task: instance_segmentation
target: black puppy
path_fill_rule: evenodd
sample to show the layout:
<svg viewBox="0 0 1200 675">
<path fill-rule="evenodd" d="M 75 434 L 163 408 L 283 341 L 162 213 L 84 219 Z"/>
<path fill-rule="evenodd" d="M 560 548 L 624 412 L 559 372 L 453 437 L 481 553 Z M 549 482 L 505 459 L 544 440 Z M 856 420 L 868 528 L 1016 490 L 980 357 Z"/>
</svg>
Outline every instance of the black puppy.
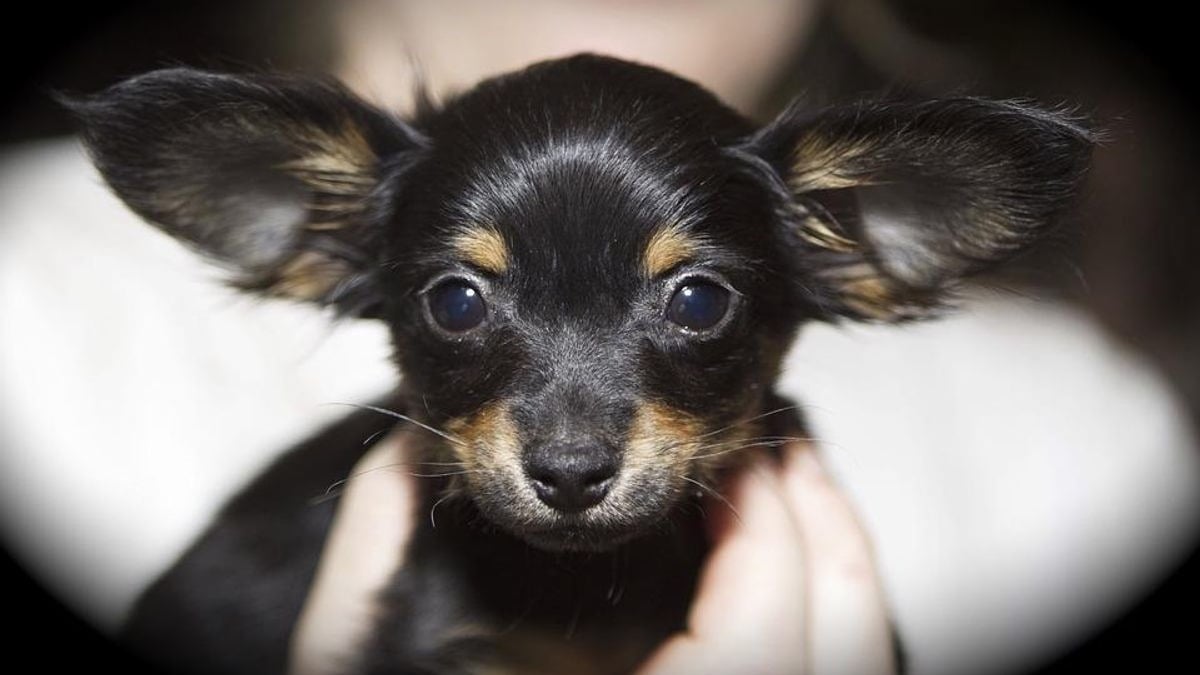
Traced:
<svg viewBox="0 0 1200 675">
<path fill-rule="evenodd" d="M 242 289 L 329 305 L 343 315 L 378 317 L 390 327 L 403 384 L 388 405 L 434 428 L 424 460 L 454 463 L 456 475 L 428 484 L 426 508 L 440 502 L 436 529 L 426 522 L 382 601 L 387 610 L 352 671 L 375 673 L 434 673 L 505 669 L 523 672 L 627 672 L 683 623 L 705 546 L 695 503 L 720 470 L 766 433 L 763 414 L 779 407 L 771 392 L 783 356 L 801 323 L 847 318 L 894 323 L 935 313 L 957 281 L 1024 250 L 1064 211 L 1081 181 L 1090 155 L 1090 135 L 1066 117 L 1022 104 L 963 98 L 914 103 L 869 103 L 812 112 L 796 106 L 759 129 L 696 85 L 655 69 L 601 57 L 581 56 L 544 63 L 489 81 L 408 121 L 377 111 L 334 84 L 275 76 L 233 76 L 178 69 L 149 73 L 75 104 L 94 160 L 116 193 L 137 213 L 227 266 Z M 312 500 L 350 470 L 368 438 L 395 420 L 362 410 L 291 452 L 229 504 L 201 540 L 141 598 L 126 632 L 136 648 L 181 672 L 258 674 L 282 672 L 289 633 L 310 583 L 333 507 Z"/>
</svg>

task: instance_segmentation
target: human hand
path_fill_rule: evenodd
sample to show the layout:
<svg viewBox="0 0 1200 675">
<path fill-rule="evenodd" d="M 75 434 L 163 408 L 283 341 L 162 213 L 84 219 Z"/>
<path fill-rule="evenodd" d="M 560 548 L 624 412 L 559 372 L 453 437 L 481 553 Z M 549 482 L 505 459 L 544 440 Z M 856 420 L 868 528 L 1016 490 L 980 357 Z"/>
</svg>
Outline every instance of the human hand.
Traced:
<svg viewBox="0 0 1200 675">
<path fill-rule="evenodd" d="M 331 675 L 343 672 L 355 649 L 368 637 L 377 617 L 376 597 L 400 566 L 417 521 L 418 486 L 408 467 L 414 466 L 409 429 L 394 432 L 379 442 L 357 463 L 347 479 L 330 532 L 326 540 L 313 584 L 293 633 L 289 653 L 289 675 Z"/>
<path fill-rule="evenodd" d="M 710 511 L 714 548 L 704 567 L 686 631 L 666 641 L 639 670 L 639 675 L 702 675 L 706 673 L 803 673 L 821 675 L 893 674 L 895 670 L 888 621 L 868 539 L 845 496 L 828 478 L 811 447 L 797 443 L 784 447 L 781 463 L 760 455 L 734 477 L 727 492 L 728 505 L 715 504 Z M 416 522 L 417 485 L 408 471 L 395 468 L 412 466 L 406 432 L 398 432 L 378 444 L 357 465 L 347 485 L 323 553 L 317 576 L 292 638 L 290 675 L 327 675 L 340 671 L 355 648 L 366 638 L 376 616 L 374 599 L 400 564 Z"/>
<path fill-rule="evenodd" d="M 871 544 L 849 501 L 824 470 L 813 448 L 798 441 L 783 447 L 781 463 L 761 454 L 733 479 L 727 493 L 728 509 L 716 505 L 710 510 L 715 547 L 704 567 L 685 632 L 669 640 L 653 654 L 637 675 L 693 675 L 739 673 L 829 675 L 887 675 L 897 672 L 887 611 L 875 566 Z"/>
</svg>

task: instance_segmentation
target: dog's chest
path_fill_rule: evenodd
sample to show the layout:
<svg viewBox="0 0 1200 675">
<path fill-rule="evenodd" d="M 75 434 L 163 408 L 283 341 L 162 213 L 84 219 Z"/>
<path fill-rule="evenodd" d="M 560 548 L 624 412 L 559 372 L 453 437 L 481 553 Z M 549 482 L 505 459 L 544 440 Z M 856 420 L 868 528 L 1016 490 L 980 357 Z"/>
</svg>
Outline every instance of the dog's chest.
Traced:
<svg viewBox="0 0 1200 675">
<path fill-rule="evenodd" d="M 399 571 L 386 598 L 387 613 L 376 634 L 376 646 L 382 654 L 404 653 L 437 668 L 456 672 L 587 673 L 627 673 L 684 624 L 706 544 L 698 519 L 681 511 L 665 528 L 607 553 L 550 553 L 534 549 L 518 539 L 482 526 L 468 507 L 448 517 L 439 516 L 436 528 L 428 524 L 415 537 L 403 568 Z"/>
</svg>

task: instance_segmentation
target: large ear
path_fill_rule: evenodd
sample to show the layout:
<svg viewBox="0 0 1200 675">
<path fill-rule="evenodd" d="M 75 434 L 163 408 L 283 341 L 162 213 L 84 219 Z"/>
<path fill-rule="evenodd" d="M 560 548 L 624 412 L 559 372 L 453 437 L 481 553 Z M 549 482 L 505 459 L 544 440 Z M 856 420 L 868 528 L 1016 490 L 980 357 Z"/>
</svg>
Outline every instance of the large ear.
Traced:
<svg viewBox="0 0 1200 675">
<path fill-rule="evenodd" d="M 826 317 L 837 315 L 869 320 L 892 321 L 923 317 L 939 306 L 958 281 L 1019 253 L 1046 231 L 1073 202 L 1089 163 L 1092 135 L 1067 116 L 1018 103 L 958 98 L 916 103 L 866 103 L 806 113 L 794 106 L 736 150 L 758 168 L 778 193 L 783 238 L 805 292 Z"/>
<path fill-rule="evenodd" d="M 419 155 L 425 143 L 416 131 L 368 106 L 333 82 L 280 76 L 233 76 L 180 68 L 157 71 L 122 82 L 93 97 L 65 102 L 82 119 L 84 140 L 96 165 L 113 190 L 133 211 L 230 268 L 236 286 L 270 294 L 332 305 L 344 312 L 363 312 L 373 302 L 371 284 L 374 243 L 386 217 L 400 172 Z"/>
</svg>

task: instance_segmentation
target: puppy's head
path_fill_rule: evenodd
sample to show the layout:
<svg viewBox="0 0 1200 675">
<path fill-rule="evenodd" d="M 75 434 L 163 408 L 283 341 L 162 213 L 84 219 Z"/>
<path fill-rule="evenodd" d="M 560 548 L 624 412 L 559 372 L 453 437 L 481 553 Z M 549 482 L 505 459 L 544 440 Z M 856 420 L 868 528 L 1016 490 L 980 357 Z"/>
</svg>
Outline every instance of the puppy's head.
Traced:
<svg viewBox="0 0 1200 675">
<path fill-rule="evenodd" d="M 796 327 L 809 319 L 908 320 L 934 311 L 958 281 L 1022 250 L 1056 219 L 1079 185 L 1091 147 L 1086 132 L 1061 116 L 1022 105 L 963 98 L 919 103 L 870 103 L 810 112 L 797 106 L 757 129 L 696 85 L 654 69 L 597 57 L 574 57 L 488 81 L 442 107 L 405 122 L 375 110 L 333 84 L 271 76 L 227 76 L 176 68 L 135 78 L 74 106 L 85 123 L 85 139 L 105 179 L 134 211 L 229 267 L 235 284 L 258 292 L 329 305 L 342 313 L 386 320 L 415 410 L 453 437 L 444 449 L 465 467 L 460 486 L 488 518 L 537 546 L 603 549 L 654 524 L 756 433 L 745 421 L 758 413 Z"/>
</svg>

